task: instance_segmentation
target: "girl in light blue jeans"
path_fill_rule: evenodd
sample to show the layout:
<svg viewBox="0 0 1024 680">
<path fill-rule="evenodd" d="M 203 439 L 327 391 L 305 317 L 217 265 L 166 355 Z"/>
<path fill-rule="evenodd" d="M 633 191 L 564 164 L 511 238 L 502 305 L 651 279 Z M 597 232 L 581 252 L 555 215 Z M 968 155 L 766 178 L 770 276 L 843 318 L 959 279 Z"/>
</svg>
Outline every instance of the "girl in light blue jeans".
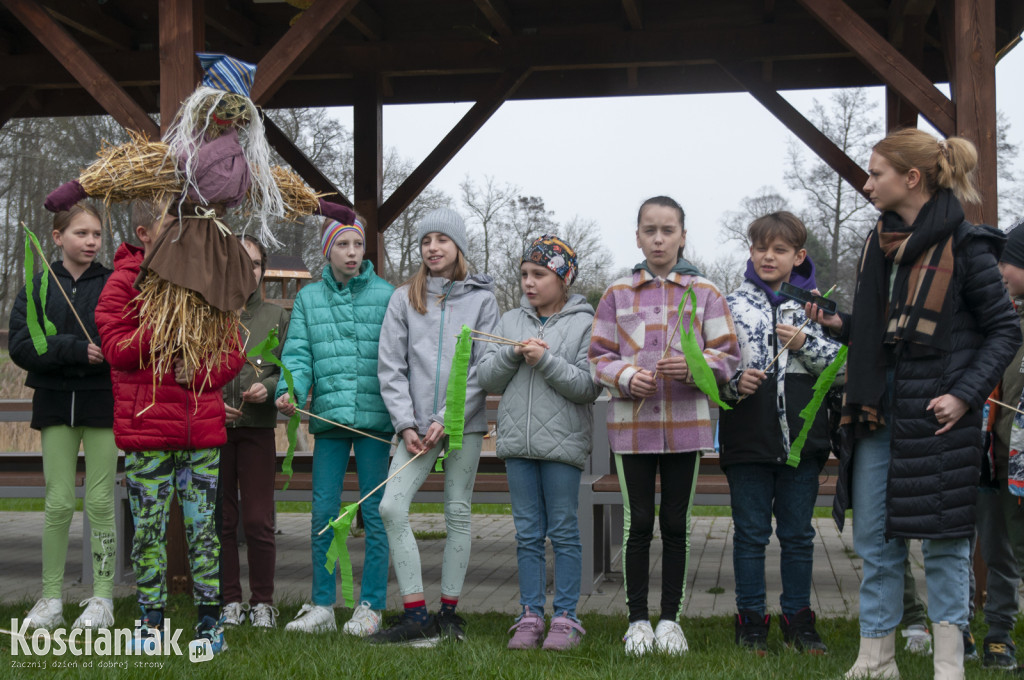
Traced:
<svg viewBox="0 0 1024 680">
<path fill-rule="evenodd" d="M 568 288 L 577 275 L 576 252 L 558 237 L 545 235 L 530 243 L 521 261 L 522 304 L 503 316 L 494 334 L 525 343 L 517 346 L 489 344 L 477 372 L 482 386 L 490 392 L 504 394 L 499 409 L 497 455 L 505 460 L 516 532 L 522 613 L 511 629 L 510 649 L 534 648 L 543 641 L 544 649 L 561 650 L 577 646 L 585 632 L 575 612 L 580 594 L 582 551 L 578 527 L 577 506 L 581 472 L 591 449 L 592 407 L 600 388 L 591 380 L 588 355 L 594 309 L 581 295 L 568 295 Z M 546 639 L 544 614 L 546 582 L 545 539 L 551 539 L 555 560 L 553 616 Z"/>
</svg>

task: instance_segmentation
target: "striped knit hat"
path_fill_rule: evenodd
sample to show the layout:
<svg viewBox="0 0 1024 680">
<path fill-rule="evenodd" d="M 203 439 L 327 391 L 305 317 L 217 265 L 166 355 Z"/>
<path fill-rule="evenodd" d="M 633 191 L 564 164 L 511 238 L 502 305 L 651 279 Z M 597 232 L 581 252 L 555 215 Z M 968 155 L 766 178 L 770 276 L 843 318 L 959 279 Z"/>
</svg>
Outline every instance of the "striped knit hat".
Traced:
<svg viewBox="0 0 1024 680">
<path fill-rule="evenodd" d="M 325 258 L 329 259 L 329 255 L 330 251 L 338 237 L 344 232 L 350 230 L 356 232 L 363 241 L 365 247 L 365 234 L 364 227 L 359 219 L 354 219 L 354 224 L 346 225 L 331 219 L 326 219 L 322 235 L 322 249 Z"/>
<path fill-rule="evenodd" d="M 204 72 L 202 84 L 212 88 L 249 97 L 254 80 L 256 65 L 239 60 L 224 54 L 210 53 L 196 53 Z"/>
</svg>

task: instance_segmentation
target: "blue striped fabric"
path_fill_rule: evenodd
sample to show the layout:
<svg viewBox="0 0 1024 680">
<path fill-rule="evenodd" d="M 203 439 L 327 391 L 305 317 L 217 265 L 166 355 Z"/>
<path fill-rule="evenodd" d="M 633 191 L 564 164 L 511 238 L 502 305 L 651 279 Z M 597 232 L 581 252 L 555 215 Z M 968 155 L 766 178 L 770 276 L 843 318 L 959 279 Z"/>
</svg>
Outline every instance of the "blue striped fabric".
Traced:
<svg viewBox="0 0 1024 680">
<path fill-rule="evenodd" d="M 217 89 L 238 94 L 249 97 L 254 80 L 256 65 L 236 59 L 224 54 L 210 53 L 196 53 L 204 72 L 202 84 Z"/>
</svg>

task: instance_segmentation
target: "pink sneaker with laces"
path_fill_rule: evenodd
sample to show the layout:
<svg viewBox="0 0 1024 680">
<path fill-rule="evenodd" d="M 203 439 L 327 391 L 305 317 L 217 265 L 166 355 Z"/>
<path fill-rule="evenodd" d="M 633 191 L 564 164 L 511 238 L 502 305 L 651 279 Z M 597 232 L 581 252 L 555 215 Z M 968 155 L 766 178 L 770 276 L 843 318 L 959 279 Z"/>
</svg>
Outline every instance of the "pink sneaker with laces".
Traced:
<svg viewBox="0 0 1024 680">
<path fill-rule="evenodd" d="M 565 611 L 562 614 L 554 617 L 547 636 L 543 644 L 543 650 L 567 650 L 578 646 L 586 632 L 579 622 L 569 617 Z"/>
<path fill-rule="evenodd" d="M 527 606 L 524 613 L 516 623 L 510 628 L 508 632 L 516 631 L 508 644 L 508 649 L 533 649 L 539 645 L 544 634 L 545 624 L 544 618 L 532 612 Z"/>
</svg>

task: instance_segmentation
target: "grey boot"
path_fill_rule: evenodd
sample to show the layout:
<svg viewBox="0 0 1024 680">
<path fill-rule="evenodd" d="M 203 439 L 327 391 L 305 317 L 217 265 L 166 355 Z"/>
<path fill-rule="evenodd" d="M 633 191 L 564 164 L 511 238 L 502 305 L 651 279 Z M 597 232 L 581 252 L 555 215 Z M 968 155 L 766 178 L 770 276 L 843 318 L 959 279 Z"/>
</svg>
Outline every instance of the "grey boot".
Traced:
<svg viewBox="0 0 1024 680">
<path fill-rule="evenodd" d="M 959 626 L 946 622 L 940 622 L 933 625 L 933 634 L 934 644 L 933 648 L 934 676 L 935 680 L 964 680 L 964 657 L 963 634 Z"/>
<path fill-rule="evenodd" d="M 883 638 L 861 638 L 858 656 L 853 666 L 844 676 L 848 680 L 862 679 L 899 680 L 900 676 L 895 660 L 895 630 Z"/>
</svg>

